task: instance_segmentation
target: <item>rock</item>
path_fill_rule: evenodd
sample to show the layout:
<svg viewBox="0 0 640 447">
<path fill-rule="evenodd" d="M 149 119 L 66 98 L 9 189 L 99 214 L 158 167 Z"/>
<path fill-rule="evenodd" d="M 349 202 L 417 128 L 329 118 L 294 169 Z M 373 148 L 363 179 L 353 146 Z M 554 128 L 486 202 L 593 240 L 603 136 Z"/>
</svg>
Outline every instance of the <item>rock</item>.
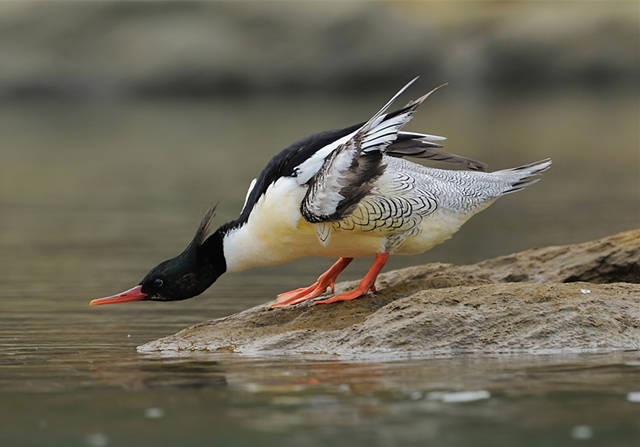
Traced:
<svg viewBox="0 0 640 447">
<path fill-rule="evenodd" d="M 401 281 L 420 277 L 436 278 L 446 274 L 450 282 L 453 275 L 468 280 L 483 279 L 493 282 L 569 282 L 584 281 L 598 283 L 629 282 L 640 283 L 640 230 L 631 230 L 593 241 L 577 244 L 530 249 L 519 253 L 498 257 L 467 266 L 456 266 L 449 264 L 432 264 L 404 269 Z M 397 284 L 393 277 L 398 277 L 397 272 L 389 278 L 389 285 Z"/>
<path fill-rule="evenodd" d="M 436 263 L 389 272 L 379 276 L 378 293 L 349 302 L 312 306 L 307 303 L 288 308 L 272 309 L 262 305 L 231 316 L 202 323 L 139 347 L 140 352 L 167 351 L 229 351 L 250 354 L 306 353 L 348 355 L 385 355 L 407 353 L 426 354 L 460 352 L 576 352 L 588 350 L 640 350 L 640 230 L 632 230 L 594 241 L 579 244 L 533 249 L 464 266 Z M 353 286 L 353 282 L 339 284 L 336 289 L 343 290 Z"/>
</svg>

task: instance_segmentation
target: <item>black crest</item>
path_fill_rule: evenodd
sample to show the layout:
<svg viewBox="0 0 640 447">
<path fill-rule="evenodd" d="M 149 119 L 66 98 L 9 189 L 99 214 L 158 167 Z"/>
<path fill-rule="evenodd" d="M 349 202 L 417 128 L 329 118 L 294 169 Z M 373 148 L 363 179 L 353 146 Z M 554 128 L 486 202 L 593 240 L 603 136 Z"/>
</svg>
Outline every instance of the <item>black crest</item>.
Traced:
<svg viewBox="0 0 640 447">
<path fill-rule="evenodd" d="M 206 212 L 201 221 L 195 234 L 186 251 L 192 250 L 196 250 L 203 245 L 209 235 L 212 221 L 215 216 L 217 205 L 215 205 Z"/>
</svg>

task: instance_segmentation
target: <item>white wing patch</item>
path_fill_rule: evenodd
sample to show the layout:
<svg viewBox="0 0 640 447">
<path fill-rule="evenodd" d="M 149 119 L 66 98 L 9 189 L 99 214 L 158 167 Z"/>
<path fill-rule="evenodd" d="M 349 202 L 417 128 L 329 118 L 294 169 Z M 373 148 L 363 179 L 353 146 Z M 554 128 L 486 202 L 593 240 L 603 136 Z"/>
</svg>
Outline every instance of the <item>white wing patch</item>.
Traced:
<svg viewBox="0 0 640 447">
<path fill-rule="evenodd" d="M 362 152 L 373 150 L 380 150 L 380 147 L 385 148 L 391 142 L 397 138 L 397 130 L 409 120 L 411 112 L 401 114 L 386 121 L 386 117 L 385 112 L 398 97 L 412 84 L 419 78 L 415 77 L 399 91 L 368 121 L 359 129 L 331 143 L 319 150 L 311 157 L 297 167 L 295 170 L 297 180 L 299 185 L 306 184 L 321 169 L 326 158 L 330 154 L 335 150 L 351 140 L 354 136 L 358 135 L 367 134 L 364 142 L 371 142 L 372 146 L 362 147 Z M 431 92 L 416 101 L 422 101 L 433 92 Z M 380 129 L 377 125 L 381 125 Z M 415 101 L 409 104 L 412 105 Z M 371 139 L 375 137 L 376 140 Z"/>
<path fill-rule="evenodd" d="M 312 183 L 308 194 L 312 197 L 310 201 L 306 197 L 302 204 L 310 214 L 319 216 L 330 215 L 335 213 L 339 205 L 345 198 L 340 192 L 344 186 L 348 183 L 348 172 L 354 157 L 357 156 L 357 149 L 351 140 L 338 150 L 333 152 L 323 163 L 321 171 L 317 175 Z"/>
<path fill-rule="evenodd" d="M 382 156 L 390 144 L 397 140 L 399 130 L 408 123 L 416 110 L 437 87 L 421 97 L 408 103 L 404 108 L 392 114 L 384 114 L 391 104 L 413 81 L 402 89 L 380 110 L 354 133 L 343 143 L 338 145 L 331 153 L 326 155 L 316 174 L 310 180 L 309 188 L 301 205 L 301 212 L 306 221 L 313 223 L 337 221 L 354 211 L 355 206 L 372 192 L 375 181 L 384 172 L 385 166 L 382 162 Z"/>
<path fill-rule="evenodd" d="M 420 139 L 425 140 L 431 142 L 444 141 L 448 139 L 445 137 L 436 135 L 420 133 L 413 132 L 409 132 L 403 131 L 405 132 L 399 132 L 400 135 L 408 136 L 412 136 L 416 139 Z"/>
<path fill-rule="evenodd" d="M 350 140 L 357 131 L 355 131 L 327 145 L 315 153 L 315 154 L 295 168 L 297 182 L 301 185 L 306 183 L 319 171 L 323 164 L 326 157 L 330 154 L 337 148 L 346 142 Z"/>
<path fill-rule="evenodd" d="M 246 195 L 242 210 L 245 208 L 250 195 L 257 181 L 257 180 L 255 177 L 251 182 L 247 192 Z"/>
<path fill-rule="evenodd" d="M 375 125 L 369 130 L 364 135 L 360 150 L 364 153 L 375 151 L 383 151 L 393 142 L 397 139 L 399 129 L 408 123 L 412 116 L 414 110 L 410 110 L 406 112 Z"/>
</svg>

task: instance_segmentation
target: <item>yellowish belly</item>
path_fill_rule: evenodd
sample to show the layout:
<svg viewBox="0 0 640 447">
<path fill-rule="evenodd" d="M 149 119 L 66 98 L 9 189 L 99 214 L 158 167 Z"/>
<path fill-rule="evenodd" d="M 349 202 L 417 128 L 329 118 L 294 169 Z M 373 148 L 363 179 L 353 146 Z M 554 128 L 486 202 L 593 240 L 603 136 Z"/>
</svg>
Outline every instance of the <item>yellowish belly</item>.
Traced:
<svg viewBox="0 0 640 447">
<path fill-rule="evenodd" d="M 300 219 L 295 232 L 292 238 L 305 246 L 307 251 L 312 252 L 309 256 L 352 257 L 357 257 L 372 256 L 381 251 L 385 240 L 385 235 L 379 232 L 359 232 L 353 231 L 333 230 L 327 245 L 323 246 L 319 241 L 316 235 L 314 225 L 307 222 L 303 219 Z"/>
<path fill-rule="evenodd" d="M 284 180 L 280 180 L 271 187 L 276 191 L 272 196 L 278 200 L 262 200 L 256 204 L 247 223 L 229 234 L 224 243 L 225 255 L 228 271 L 238 271 L 257 266 L 278 264 L 309 256 L 346 257 L 363 257 L 372 256 L 385 250 L 386 239 L 394 233 L 384 229 L 361 231 L 332 228 L 331 235 L 326 246 L 320 243 L 316 234 L 316 228 L 302 218 L 298 207 L 305 192 Z M 437 211 L 423 220 L 415 230 L 402 244 L 394 248 L 393 253 L 404 254 L 422 253 L 452 236 L 469 216 L 462 216 L 451 213 Z M 278 193 L 280 187 L 284 192 Z"/>
</svg>

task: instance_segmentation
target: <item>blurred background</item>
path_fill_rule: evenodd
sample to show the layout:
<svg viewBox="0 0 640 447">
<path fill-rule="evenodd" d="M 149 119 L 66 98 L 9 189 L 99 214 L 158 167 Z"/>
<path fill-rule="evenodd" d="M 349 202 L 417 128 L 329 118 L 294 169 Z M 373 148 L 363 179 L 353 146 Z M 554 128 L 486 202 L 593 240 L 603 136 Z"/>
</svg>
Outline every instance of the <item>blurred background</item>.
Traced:
<svg viewBox="0 0 640 447">
<path fill-rule="evenodd" d="M 638 4 L 632 1 L 552 2 L 339 2 L 89 2 L 3 2 L 1 9 L 2 67 L 0 91 L 4 100 L 44 99 L 94 101 L 179 98 L 188 99 L 251 98 L 258 94 L 298 97 L 311 93 L 347 96 L 384 94 L 418 73 L 426 86 L 447 79 L 455 91 L 502 92 L 575 89 L 587 92 L 604 88 L 631 86 L 638 76 Z"/>
<path fill-rule="evenodd" d="M 93 296 L 136 283 L 150 266 L 182 249 L 208 206 L 219 201 L 218 223 L 238 215 L 249 183 L 275 153 L 307 134 L 364 121 L 415 74 L 422 78 L 402 100 L 417 96 L 446 80 L 450 85 L 429 99 L 408 128 L 447 136 L 446 149 L 488 162 L 491 169 L 508 168 L 550 156 L 555 164 L 539 185 L 503 199 L 470 221 L 452 240 L 422 256 L 391 259 L 391 267 L 430 261 L 469 262 L 534 246 L 581 241 L 637 226 L 639 220 L 640 163 L 639 118 L 640 41 L 638 2 L 599 2 L 69 2 L 7 2 L 0 4 L 0 122 L 2 162 L 0 166 L 0 260 L 7 281 L 55 277 L 67 293 Z M 277 283 L 278 290 L 294 286 L 282 278 L 299 268 L 311 277 L 328 261 L 311 260 L 289 266 L 253 271 L 242 279 L 264 287 L 263 274 Z M 356 278 L 367 266 L 368 260 L 346 273 Z M 266 299 L 273 289 L 257 291 L 253 299 Z"/>
<path fill-rule="evenodd" d="M 15 438 L 44 446 L 49 439 L 64 439 L 60 445 L 105 445 L 126 435 L 141 437 L 129 411 L 137 405 L 161 405 L 155 398 L 116 391 L 107 396 L 98 390 L 164 388 L 160 403 L 168 415 L 180 413 L 200 430 L 259 439 L 282 428 L 287 415 L 260 401 L 247 420 L 245 411 L 256 399 L 225 394 L 200 403 L 207 409 L 196 416 L 179 388 L 211 386 L 199 375 L 211 370 L 210 365 L 189 370 L 136 356 L 134 346 L 201 320 L 225 315 L 274 298 L 276 293 L 308 284 L 332 261 L 313 259 L 221 277 L 202 297 L 172 304 L 140 303 L 89 308 L 88 300 L 133 287 L 151 267 L 185 248 L 206 209 L 219 201 L 218 224 L 238 215 L 249 183 L 275 153 L 308 134 L 366 120 L 413 76 L 422 77 L 399 101 L 400 105 L 447 80 L 450 85 L 427 100 L 407 129 L 448 136 L 445 149 L 487 162 L 491 169 L 504 169 L 552 156 L 554 164 L 538 185 L 502 199 L 466 224 L 453 239 L 420 256 L 392 257 L 386 269 L 435 261 L 465 263 L 532 247 L 583 241 L 639 226 L 640 218 L 640 25 L 638 1 L 492 2 L 474 1 L 398 2 L 16 2 L 0 2 L 0 344 L 2 348 L 0 386 L 5 403 L 0 444 L 16 445 Z M 522 420 L 536 420 L 515 402 L 516 412 L 464 413 L 475 425 L 459 430 L 460 413 L 452 412 L 428 426 L 436 440 L 441 426 L 463 445 L 485 439 L 473 430 L 516 430 Z M 340 435 L 344 440 L 359 436 L 374 446 L 396 438 L 392 427 L 381 425 L 386 437 L 371 438 L 378 428 L 358 424 Z M 368 401 L 384 414 L 385 401 L 355 394 L 347 410 L 369 421 Z M 531 429 L 538 437 L 559 419 L 544 399 L 530 411 L 550 418 Z M 395 370 L 383 370 L 373 392 L 395 390 Z M 177 437 L 167 423 L 137 445 Z M 423 417 L 419 414 L 403 439 L 424 439 Z M 357 279 L 372 260 L 359 260 L 343 274 L 343 279 Z M 319 425 L 330 411 L 316 398 L 308 408 Z M 261 392 L 261 378 L 240 383 L 241 392 Z M 268 429 L 246 424 L 270 416 Z M 505 413 L 515 415 L 508 428 L 499 425 Z M 518 432 L 513 435 L 505 445 L 521 445 Z M 221 372 L 222 394 L 230 377 Z M 46 399 L 31 392 L 59 393 Z M 277 369 L 275 383 L 287 373 Z M 273 444 L 284 445 L 276 432 Z M 81 388 L 82 395 L 64 394 Z M 568 431 L 559 427 L 558 440 Z"/>
</svg>

